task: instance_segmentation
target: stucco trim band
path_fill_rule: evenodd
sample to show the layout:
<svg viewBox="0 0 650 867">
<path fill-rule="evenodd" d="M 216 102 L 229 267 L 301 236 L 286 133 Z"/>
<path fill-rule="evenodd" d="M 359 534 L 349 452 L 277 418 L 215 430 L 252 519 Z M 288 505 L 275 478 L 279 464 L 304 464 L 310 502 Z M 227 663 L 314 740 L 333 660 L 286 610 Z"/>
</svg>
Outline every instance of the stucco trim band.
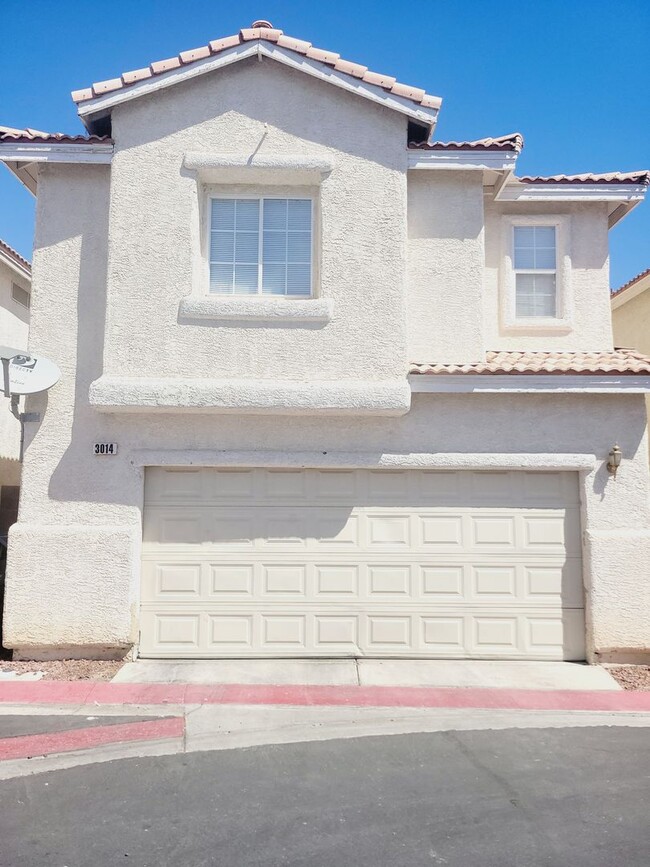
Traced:
<svg viewBox="0 0 650 867">
<path fill-rule="evenodd" d="M 214 183 L 251 183 L 255 182 L 273 183 L 277 175 L 276 183 L 320 183 L 323 178 L 332 172 L 335 167 L 333 161 L 298 154 L 276 155 L 251 154 L 247 155 L 221 154 L 209 154 L 197 152 L 187 152 L 183 159 L 183 168 L 196 172 L 203 181 Z"/>
<path fill-rule="evenodd" d="M 216 296 L 187 296 L 182 298 L 179 307 L 179 317 L 195 320 L 247 321 L 277 323 L 328 323 L 332 318 L 334 305 L 332 299 L 319 298 L 299 300 L 280 298 L 243 298 Z"/>
<path fill-rule="evenodd" d="M 350 415 L 401 416 L 410 410 L 410 388 L 406 379 L 373 382 L 357 381 L 347 384 L 343 382 L 233 379 L 223 380 L 204 378 L 136 378 L 113 376 L 104 376 L 90 384 L 89 403 L 99 411 L 114 412 L 189 411 L 263 414 Z"/>
<path fill-rule="evenodd" d="M 398 469 L 482 470 L 592 471 L 598 463 L 594 454 L 530 453 L 401 453 L 324 451 L 296 451 L 290 452 L 266 450 L 143 450 L 133 450 L 129 458 L 134 467 L 163 466 L 307 468 Z"/>
</svg>

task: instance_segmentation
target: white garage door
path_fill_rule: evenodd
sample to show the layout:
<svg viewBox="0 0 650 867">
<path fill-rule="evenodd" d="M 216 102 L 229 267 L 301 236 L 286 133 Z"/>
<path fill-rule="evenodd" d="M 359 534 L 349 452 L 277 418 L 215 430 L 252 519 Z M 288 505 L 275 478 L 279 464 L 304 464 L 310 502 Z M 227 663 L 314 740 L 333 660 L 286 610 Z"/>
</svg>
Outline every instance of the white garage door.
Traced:
<svg viewBox="0 0 650 867">
<path fill-rule="evenodd" d="M 584 659 L 584 623 L 577 479 L 573 473 L 381 471 L 163 469 L 151 468 L 146 473 L 140 655 L 151 657 L 336 656 Z"/>
</svg>

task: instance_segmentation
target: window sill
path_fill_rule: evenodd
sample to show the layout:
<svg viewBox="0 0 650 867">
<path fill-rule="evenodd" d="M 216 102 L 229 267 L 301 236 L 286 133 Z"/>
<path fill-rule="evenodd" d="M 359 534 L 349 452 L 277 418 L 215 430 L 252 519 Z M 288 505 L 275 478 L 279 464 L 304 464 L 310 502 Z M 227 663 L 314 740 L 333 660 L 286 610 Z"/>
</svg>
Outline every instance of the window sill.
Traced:
<svg viewBox="0 0 650 867">
<path fill-rule="evenodd" d="M 195 320 L 234 321 L 278 323 L 303 323 L 307 325 L 314 323 L 326 323 L 332 320 L 333 304 L 331 299 L 314 298 L 302 300 L 281 298 L 214 296 L 186 296 L 180 301 L 179 314 L 181 318 Z"/>
<path fill-rule="evenodd" d="M 572 331 L 573 327 L 572 323 L 565 319 L 543 318 L 537 318 L 509 320 L 503 326 L 504 332 L 523 333 L 568 333 Z"/>
</svg>

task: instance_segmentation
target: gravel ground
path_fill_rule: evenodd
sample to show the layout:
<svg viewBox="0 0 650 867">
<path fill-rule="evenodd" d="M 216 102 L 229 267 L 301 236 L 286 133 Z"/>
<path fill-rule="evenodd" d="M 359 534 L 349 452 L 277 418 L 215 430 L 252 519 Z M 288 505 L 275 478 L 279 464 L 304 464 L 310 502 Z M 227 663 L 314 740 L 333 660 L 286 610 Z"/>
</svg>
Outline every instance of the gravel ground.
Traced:
<svg viewBox="0 0 650 867">
<path fill-rule="evenodd" d="M 650 690 L 650 666 L 646 665 L 608 665 L 604 666 L 623 688 L 627 690 Z"/>
<path fill-rule="evenodd" d="M 34 672 L 43 672 L 43 680 L 55 680 L 59 681 L 76 680 L 110 681 L 124 663 L 120 661 L 104 661 L 80 659 L 71 659 L 69 660 L 41 661 L 0 661 L 0 672 L 14 672 L 18 675 Z"/>
</svg>

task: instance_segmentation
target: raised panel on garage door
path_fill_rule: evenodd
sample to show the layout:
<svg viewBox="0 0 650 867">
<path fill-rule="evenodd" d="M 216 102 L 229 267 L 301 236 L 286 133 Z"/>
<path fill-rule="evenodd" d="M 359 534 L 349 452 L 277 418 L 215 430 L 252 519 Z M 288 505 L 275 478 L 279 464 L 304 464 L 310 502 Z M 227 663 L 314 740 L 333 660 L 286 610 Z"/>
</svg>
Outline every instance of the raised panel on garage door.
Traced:
<svg viewBox="0 0 650 867">
<path fill-rule="evenodd" d="M 153 657 L 327 656 L 584 659 L 584 620 L 577 479 L 574 473 L 244 469 L 151 468 L 146 471 L 143 540 L 140 654 Z"/>
</svg>

